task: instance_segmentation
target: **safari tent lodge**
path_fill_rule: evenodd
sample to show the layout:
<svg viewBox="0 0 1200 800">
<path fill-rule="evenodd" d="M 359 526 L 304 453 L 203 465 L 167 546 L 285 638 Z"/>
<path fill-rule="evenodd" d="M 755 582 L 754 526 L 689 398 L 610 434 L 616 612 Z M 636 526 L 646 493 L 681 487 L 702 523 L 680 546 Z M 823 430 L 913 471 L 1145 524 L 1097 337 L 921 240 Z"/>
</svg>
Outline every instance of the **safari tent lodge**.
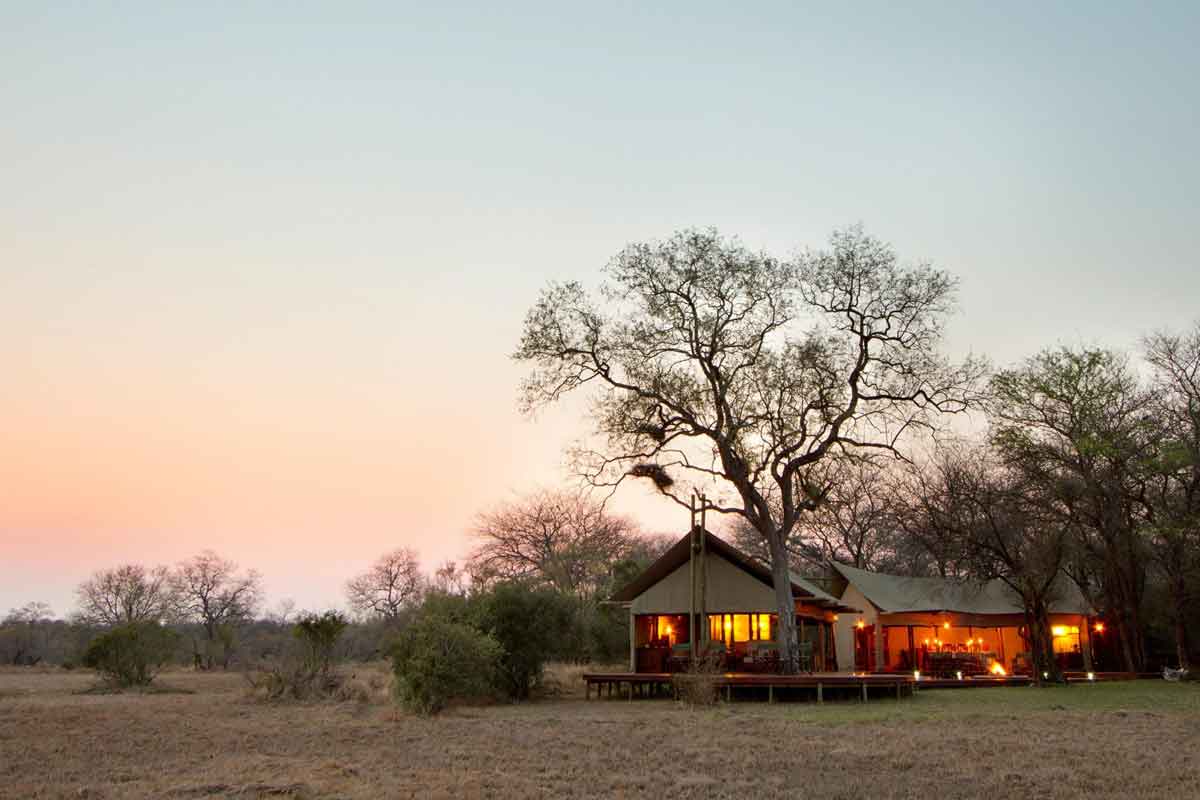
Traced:
<svg viewBox="0 0 1200 800">
<path fill-rule="evenodd" d="M 792 572 L 790 576 L 802 670 L 815 673 L 902 674 L 949 678 L 1027 674 L 1030 668 L 1023 606 L 1015 593 L 1001 581 L 968 582 L 934 577 L 906 577 L 877 573 L 833 562 L 823 578 L 807 578 Z M 697 525 L 610 600 L 627 608 L 630 615 L 630 673 L 657 674 L 686 670 L 693 659 L 704 658 L 728 673 L 770 673 L 780 671 L 777 606 L 770 568 Z M 1077 589 L 1064 580 L 1050 609 L 1054 652 L 1064 670 L 1092 671 L 1092 636 L 1104 629 Z"/>
</svg>

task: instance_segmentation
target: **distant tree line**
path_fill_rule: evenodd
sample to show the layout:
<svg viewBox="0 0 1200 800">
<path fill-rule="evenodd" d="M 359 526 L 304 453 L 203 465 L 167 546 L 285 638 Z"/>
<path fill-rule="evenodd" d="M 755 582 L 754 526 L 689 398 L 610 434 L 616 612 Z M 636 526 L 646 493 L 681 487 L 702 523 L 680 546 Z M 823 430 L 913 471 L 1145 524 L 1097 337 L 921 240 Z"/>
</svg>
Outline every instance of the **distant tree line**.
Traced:
<svg viewBox="0 0 1200 800">
<path fill-rule="evenodd" d="M 346 603 L 351 612 L 331 657 L 364 661 L 386 657 L 402 633 L 430 607 L 459 601 L 481 608 L 483 597 L 504 596 L 507 587 L 518 586 L 555 606 L 553 644 L 546 654 L 563 660 L 608 662 L 624 659 L 628 642 L 628 614 L 604 605 L 602 601 L 670 545 L 672 538 L 642 536 L 629 520 L 608 514 L 593 500 L 567 493 L 543 492 L 507 503 L 478 516 L 474 533 L 478 544 L 464 563 L 446 562 L 428 575 L 422 572 L 417 551 L 403 547 L 386 553 L 345 584 Z M 261 575 L 208 550 L 173 567 L 126 564 L 96 571 L 77 588 L 77 610 L 67 619 L 56 619 L 48 605 L 34 602 L 13 610 L 0 620 L 0 664 L 82 664 L 89 645 L 103 634 L 119 629 L 158 626 L 172 631 L 173 662 L 205 670 L 251 665 L 284 657 L 294 645 L 296 623 L 301 617 L 291 601 L 281 601 L 272 612 L 265 610 Z"/>
</svg>

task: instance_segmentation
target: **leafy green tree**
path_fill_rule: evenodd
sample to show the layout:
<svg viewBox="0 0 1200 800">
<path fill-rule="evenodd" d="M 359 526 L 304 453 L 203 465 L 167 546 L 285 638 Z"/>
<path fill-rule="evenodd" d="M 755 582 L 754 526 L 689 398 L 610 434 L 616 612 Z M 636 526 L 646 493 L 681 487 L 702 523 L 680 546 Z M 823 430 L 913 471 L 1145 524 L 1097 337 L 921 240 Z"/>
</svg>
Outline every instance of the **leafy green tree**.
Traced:
<svg viewBox="0 0 1200 800">
<path fill-rule="evenodd" d="M 479 629 L 497 641 L 503 650 L 498 666 L 499 688 L 512 699 L 527 699 L 541 680 L 545 661 L 560 653 L 566 639 L 571 634 L 573 611 L 570 601 L 561 594 L 547 588 L 534 588 L 522 582 L 505 582 L 495 586 L 489 591 L 475 598 L 477 624 Z"/>
<path fill-rule="evenodd" d="M 1154 419 L 1162 428 L 1162 440 L 1153 467 L 1148 493 L 1150 509 L 1151 548 L 1166 580 L 1177 659 L 1182 670 L 1190 666 L 1190 646 L 1187 622 L 1189 611 L 1200 594 L 1200 326 L 1200 321 L 1184 334 L 1160 332 L 1143 340 L 1143 353 L 1152 370 L 1151 410 Z"/>
<path fill-rule="evenodd" d="M 410 710 L 423 714 L 437 714 L 451 701 L 480 699 L 494 692 L 496 669 L 503 652 L 499 643 L 473 626 L 435 614 L 423 614 L 414 622 L 401 631 L 391 650 L 396 696 L 399 703 Z"/>
<path fill-rule="evenodd" d="M 1149 398 L 1123 356 L 1108 350 L 1089 348 L 1061 348 L 1040 352 L 1019 367 L 998 373 L 992 380 L 992 441 L 1004 463 L 1021 472 L 1027 485 L 1036 487 L 1045 512 L 1055 517 L 1055 524 L 1070 526 L 1078 554 L 1068 564 L 1079 585 L 1114 619 L 1126 670 L 1140 671 L 1145 661 L 1143 603 L 1147 574 L 1148 552 L 1144 529 L 1144 492 L 1148 466 L 1158 447 L 1157 429 L 1148 414 Z"/>
</svg>

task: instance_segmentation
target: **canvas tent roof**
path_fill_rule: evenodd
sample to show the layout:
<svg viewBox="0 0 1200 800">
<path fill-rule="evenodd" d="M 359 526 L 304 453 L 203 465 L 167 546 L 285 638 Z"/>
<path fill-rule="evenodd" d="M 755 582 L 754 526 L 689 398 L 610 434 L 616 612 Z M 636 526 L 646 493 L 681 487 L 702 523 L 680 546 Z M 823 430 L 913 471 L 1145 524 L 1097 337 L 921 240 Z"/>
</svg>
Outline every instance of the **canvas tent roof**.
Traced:
<svg viewBox="0 0 1200 800">
<path fill-rule="evenodd" d="M 637 577 L 610 598 L 611 602 L 623 603 L 632 601 L 651 587 L 688 562 L 691 533 L 685 535 Z M 724 558 L 769 586 L 774 585 L 770 569 L 705 529 L 705 544 L 708 551 Z M 835 611 L 856 611 L 803 577 L 791 571 L 792 597 Z"/>
<path fill-rule="evenodd" d="M 985 581 L 965 581 L 936 577 L 905 577 L 873 572 L 835 562 L 831 565 L 881 611 L 889 613 L 947 612 L 970 614 L 1023 614 L 1023 608 L 1019 595 L 1000 579 Z M 1057 597 L 1050 605 L 1050 613 L 1090 615 L 1094 613 L 1075 585 L 1066 580 L 1059 580 L 1055 587 Z"/>
</svg>

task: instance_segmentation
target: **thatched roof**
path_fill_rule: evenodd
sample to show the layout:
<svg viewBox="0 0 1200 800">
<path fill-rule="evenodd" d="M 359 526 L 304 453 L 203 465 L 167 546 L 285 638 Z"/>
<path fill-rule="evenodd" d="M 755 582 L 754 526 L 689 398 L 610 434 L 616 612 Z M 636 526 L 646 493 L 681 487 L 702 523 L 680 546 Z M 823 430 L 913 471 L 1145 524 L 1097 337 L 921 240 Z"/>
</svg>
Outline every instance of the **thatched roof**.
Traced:
<svg viewBox="0 0 1200 800">
<path fill-rule="evenodd" d="M 967 581 L 936 577 L 908 577 L 872 572 L 835 562 L 832 567 L 860 591 L 876 608 L 885 613 L 949 612 L 968 614 L 1022 614 L 1024 608 L 1017 593 L 1001 580 Z M 1095 613 L 1072 582 L 1061 578 L 1055 586 L 1057 598 L 1050 604 L 1050 613 L 1091 615 Z"/>
</svg>

